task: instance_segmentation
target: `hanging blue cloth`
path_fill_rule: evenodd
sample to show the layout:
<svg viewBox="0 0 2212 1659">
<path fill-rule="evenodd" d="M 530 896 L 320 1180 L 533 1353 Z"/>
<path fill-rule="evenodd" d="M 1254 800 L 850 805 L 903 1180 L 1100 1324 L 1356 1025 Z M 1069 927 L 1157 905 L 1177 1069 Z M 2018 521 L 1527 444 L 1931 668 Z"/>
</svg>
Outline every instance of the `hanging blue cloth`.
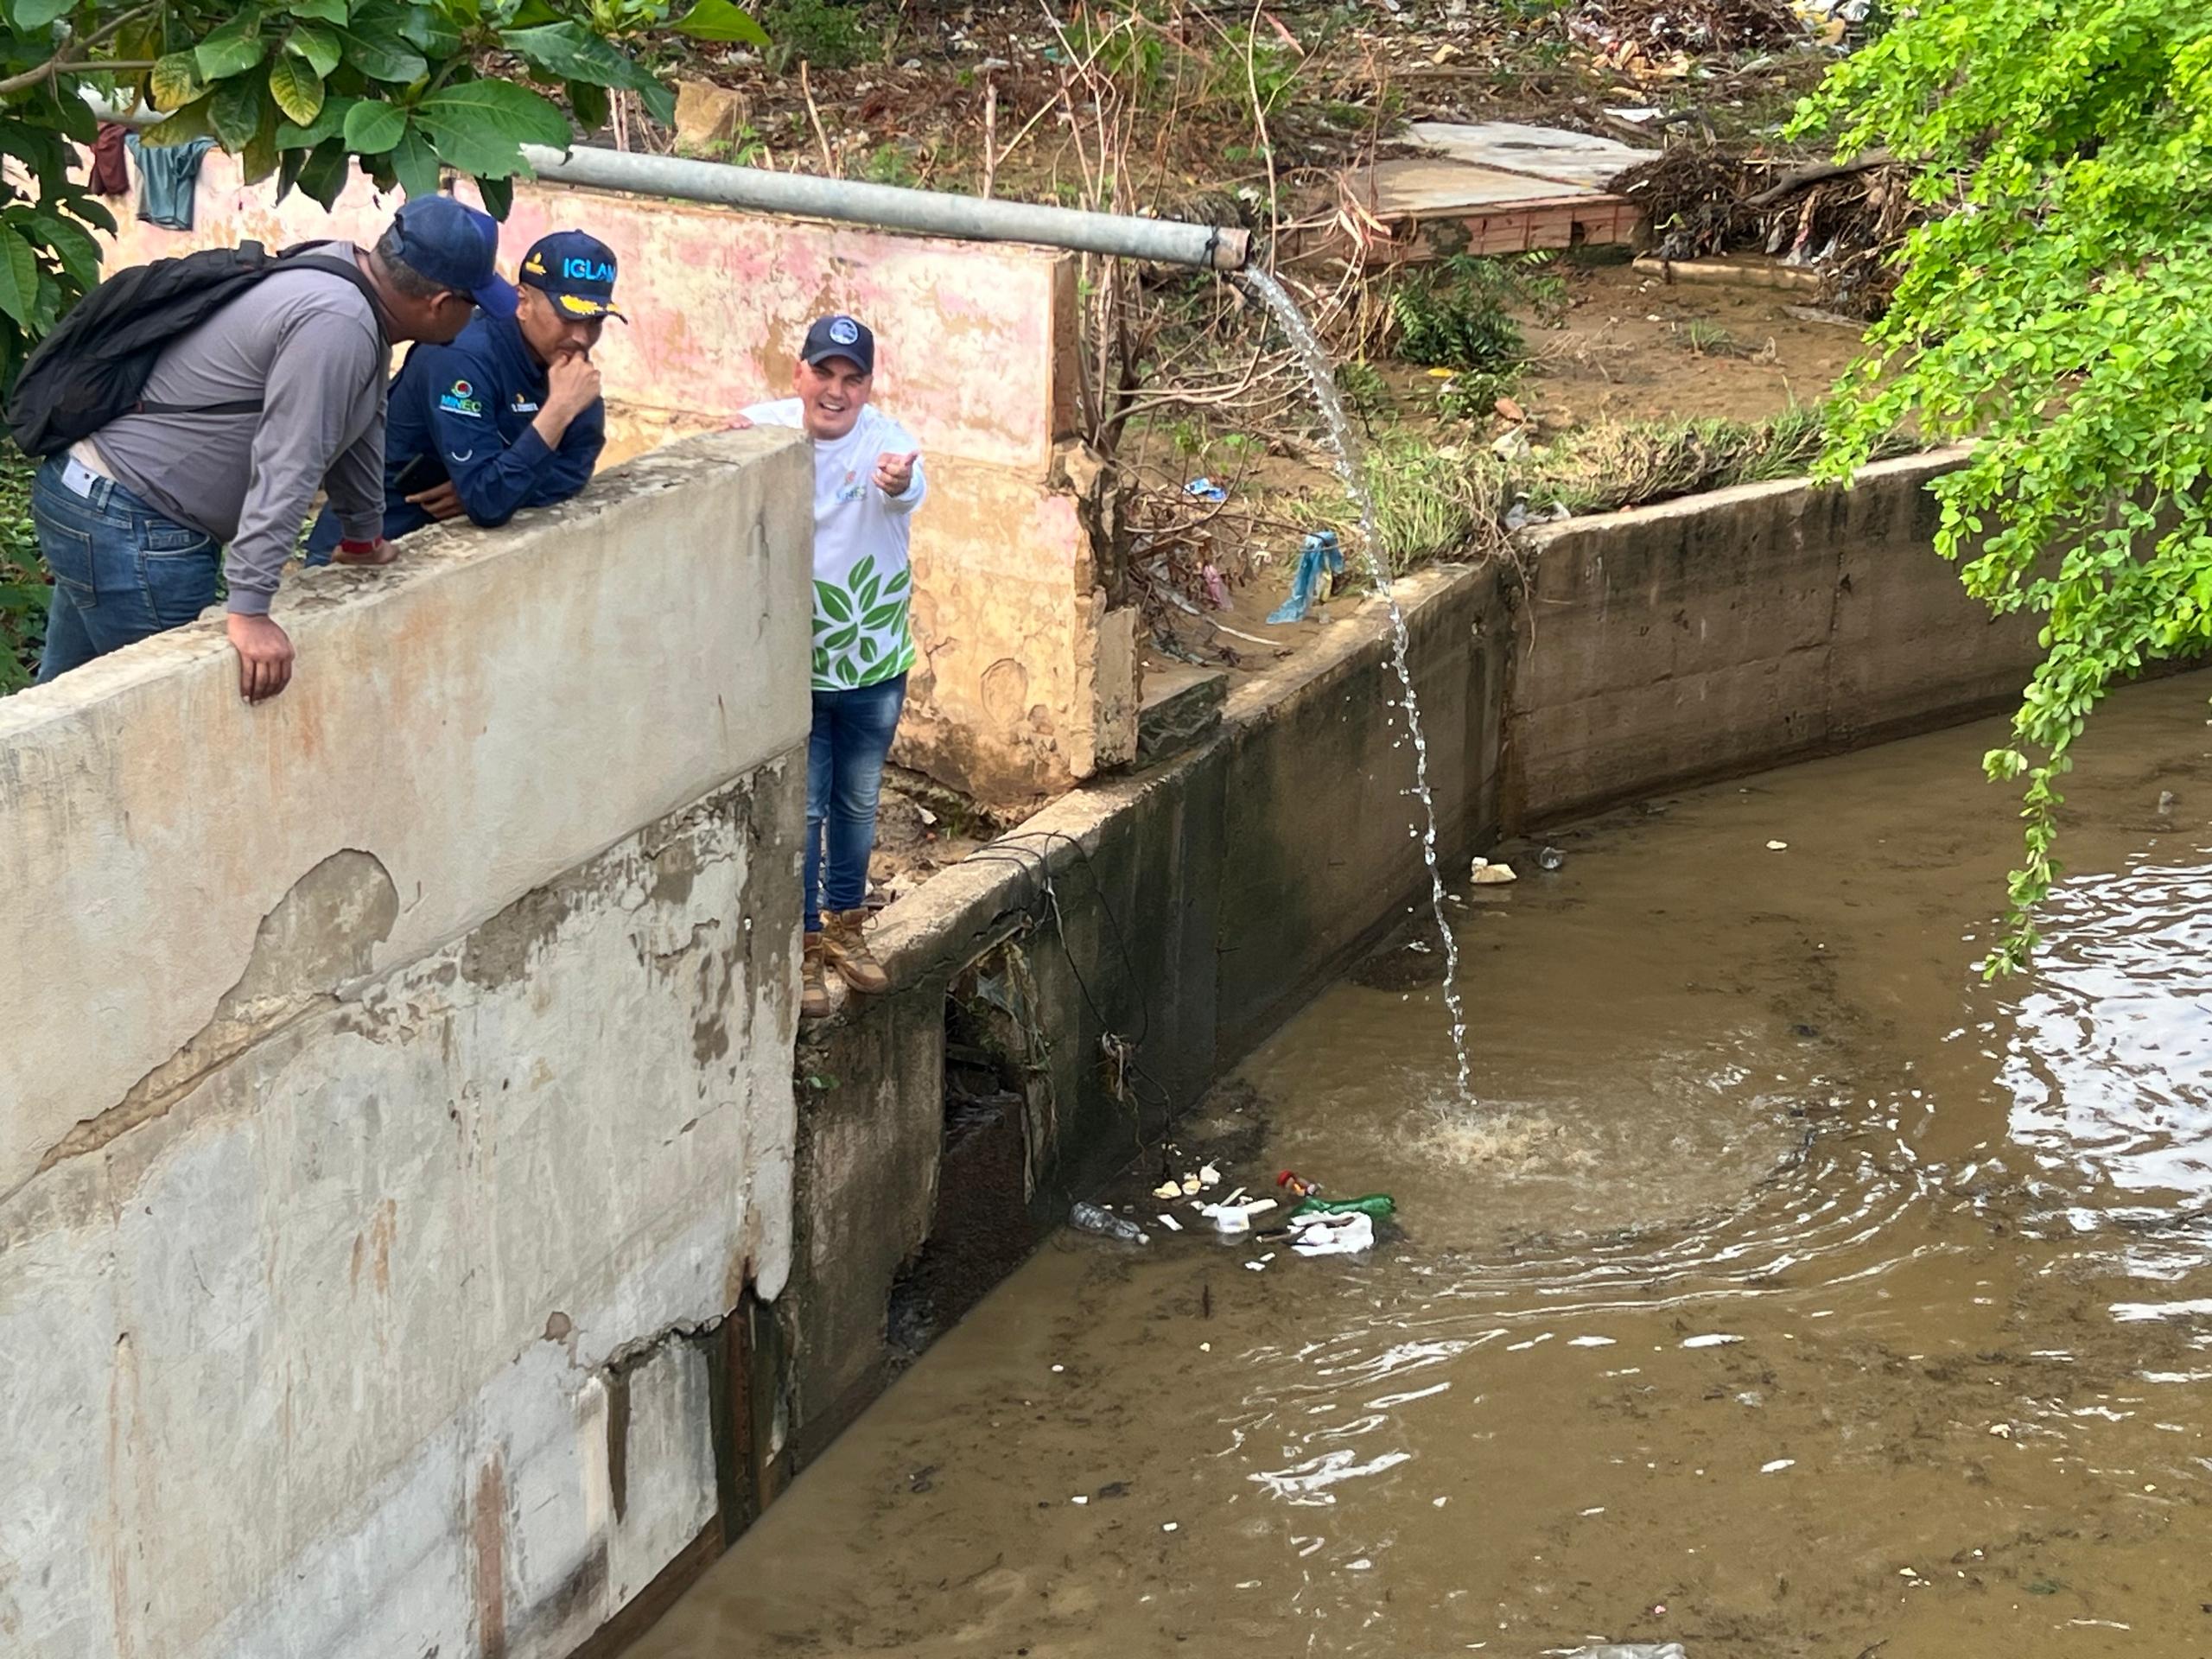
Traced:
<svg viewBox="0 0 2212 1659">
<path fill-rule="evenodd" d="M 135 132 L 126 141 L 130 154 L 137 165 L 141 183 L 137 216 L 160 227 L 185 231 L 192 230 L 197 180 L 204 155 L 214 146 L 212 138 L 196 137 L 178 144 L 153 147 L 143 146 Z"/>
<path fill-rule="evenodd" d="M 1318 530 L 1306 535 L 1289 598 L 1266 619 L 1270 625 L 1282 625 L 1304 620 L 1313 607 L 1325 601 L 1334 580 L 1344 574 L 1345 564 L 1336 531 Z"/>
</svg>

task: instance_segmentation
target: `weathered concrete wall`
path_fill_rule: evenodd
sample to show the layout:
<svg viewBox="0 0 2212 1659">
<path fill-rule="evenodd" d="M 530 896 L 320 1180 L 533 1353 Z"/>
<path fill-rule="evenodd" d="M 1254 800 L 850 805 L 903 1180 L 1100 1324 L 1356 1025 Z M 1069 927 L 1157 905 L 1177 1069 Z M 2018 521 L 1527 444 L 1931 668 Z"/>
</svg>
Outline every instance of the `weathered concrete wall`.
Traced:
<svg viewBox="0 0 2212 1659">
<path fill-rule="evenodd" d="M 1972 717 L 2012 702 L 2037 658 L 2035 620 L 2024 615 L 1998 620 L 1960 588 L 1956 569 L 1931 555 L 1939 509 L 1924 486 L 1958 462 L 1948 452 L 1874 465 L 1848 490 L 1815 488 L 1801 480 L 1753 486 L 1648 508 L 1571 521 L 1527 536 L 1531 577 L 1522 594 L 1510 702 L 1505 822 L 1514 827 L 1560 820 L 1670 788 Z"/>
<path fill-rule="evenodd" d="M 1072 257 L 1038 248 L 947 242 L 529 181 L 520 185 L 502 237 L 503 266 L 510 274 L 531 242 L 550 230 L 581 226 L 608 243 L 621 259 L 620 300 L 631 326 L 610 325 L 598 353 L 610 406 L 610 461 L 717 426 L 731 410 L 790 392 L 792 358 L 807 322 L 829 309 L 848 309 L 869 321 L 880 338 L 876 400 L 918 435 L 931 469 L 931 499 L 913 524 L 918 662 L 898 758 L 995 805 L 1024 805 L 1134 757 L 1137 697 L 1135 622 L 1082 505 L 1088 470 L 1066 453 L 1077 337 Z M 118 266 L 251 238 L 272 247 L 334 234 L 372 242 L 397 205 L 357 176 L 328 215 L 308 198 L 244 187 L 234 159 L 215 153 L 201 168 L 194 232 L 175 233 L 127 219 L 111 258 Z"/>
<path fill-rule="evenodd" d="M 727 1511 L 735 1432 L 719 1320 L 784 1287 L 791 1261 L 798 852 L 802 825 L 811 467 L 798 442 L 763 432 L 697 441 L 619 469 L 575 503 L 499 532 L 430 531 L 387 570 L 314 572 L 288 582 L 277 609 L 300 650 L 296 678 L 281 699 L 249 709 L 213 619 L 0 703 L 0 959 L 18 965 L 0 1065 L 0 1651 L 40 1659 L 567 1654 Z"/>
</svg>

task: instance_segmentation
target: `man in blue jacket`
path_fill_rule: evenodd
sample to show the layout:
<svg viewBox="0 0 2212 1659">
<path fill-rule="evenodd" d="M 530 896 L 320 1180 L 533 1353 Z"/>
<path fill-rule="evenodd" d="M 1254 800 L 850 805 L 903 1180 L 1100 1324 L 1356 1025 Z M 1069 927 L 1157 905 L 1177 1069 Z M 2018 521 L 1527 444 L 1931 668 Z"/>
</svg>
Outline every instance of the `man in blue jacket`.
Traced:
<svg viewBox="0 0 2212 1659">
<path fill-rule="evenodd" d="M 451 345 L 414 349 L 390 387 L 385 481 L 385 537 L 395 540 L 427 524 L 462 515 L 480 526 L 500 526 L 520 509 L 565 501 L 588 483 L 605 443 L 600 372 L 589 359 L 613 307 L 616 258 L 604 243 L 580 231 L 551 233 L 533 245 L 520 266 L 512 315 L 488 302 Z M 309 562 L 322 563 L 340 539 L 336 519 L 327 512 L 308 537 Z"/>
</svg>

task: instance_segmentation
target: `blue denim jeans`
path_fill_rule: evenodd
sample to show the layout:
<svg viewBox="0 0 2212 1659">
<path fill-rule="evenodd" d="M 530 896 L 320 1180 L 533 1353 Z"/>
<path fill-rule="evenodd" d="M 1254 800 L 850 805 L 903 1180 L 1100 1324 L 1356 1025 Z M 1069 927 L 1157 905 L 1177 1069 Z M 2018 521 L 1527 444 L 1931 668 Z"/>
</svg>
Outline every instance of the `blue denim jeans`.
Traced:
<svg viewBox="0 0 2212 1659">
<path fill-rule="evenodd" d="M 807 842 L 804 864 L 806 931 L 820 931 L 823 915 L 861 908 L 866 895 L 883 770 L 903 705 L 907 677 L 902 675 L 886 682 L 847 690 L 814 690 L 808 772 Z M 823 855 L 826 835 L 826 880 Z"/>
<path fill-rule="evenodd" d="M 37 677 L 41 683 L 127 645 L 193 621 L 216 600 L 220 549 L 211 537 L 168 518 L 119 484 L 67 467 L 86 486 L 83 495 L 64 482 L 65 458 L 44 461 L 33 480 L 32 513 L 42 556 L 54 578 L 43 653 Z"/>
</svg>

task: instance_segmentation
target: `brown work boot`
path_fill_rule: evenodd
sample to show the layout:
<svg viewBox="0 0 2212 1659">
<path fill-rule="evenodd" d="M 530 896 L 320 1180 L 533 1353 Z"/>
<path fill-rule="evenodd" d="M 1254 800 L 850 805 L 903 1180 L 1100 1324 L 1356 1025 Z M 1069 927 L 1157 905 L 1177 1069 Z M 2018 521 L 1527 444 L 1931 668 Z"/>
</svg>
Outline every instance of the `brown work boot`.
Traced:
<svg viewBox="0 0 2212 1659">
<path fill-rule="evenodd" d="M 864 908 L 826 915 L 823 936 L 827 958 L 852 992 L 866 995 L 879 995 L 889 988 L 889 978 L 870 949 L 863 935 Z"/>
<path fill-rule="evenodd" d="M 803 1020 L 818 1020 L 826 1018 L 833 1012 L 834 1005 L 827 982 L 828 969 L 823 933 L 810 932 L 804 936 L 803 959 L 803 990 L 801 1013 Z"/>
</svg>

